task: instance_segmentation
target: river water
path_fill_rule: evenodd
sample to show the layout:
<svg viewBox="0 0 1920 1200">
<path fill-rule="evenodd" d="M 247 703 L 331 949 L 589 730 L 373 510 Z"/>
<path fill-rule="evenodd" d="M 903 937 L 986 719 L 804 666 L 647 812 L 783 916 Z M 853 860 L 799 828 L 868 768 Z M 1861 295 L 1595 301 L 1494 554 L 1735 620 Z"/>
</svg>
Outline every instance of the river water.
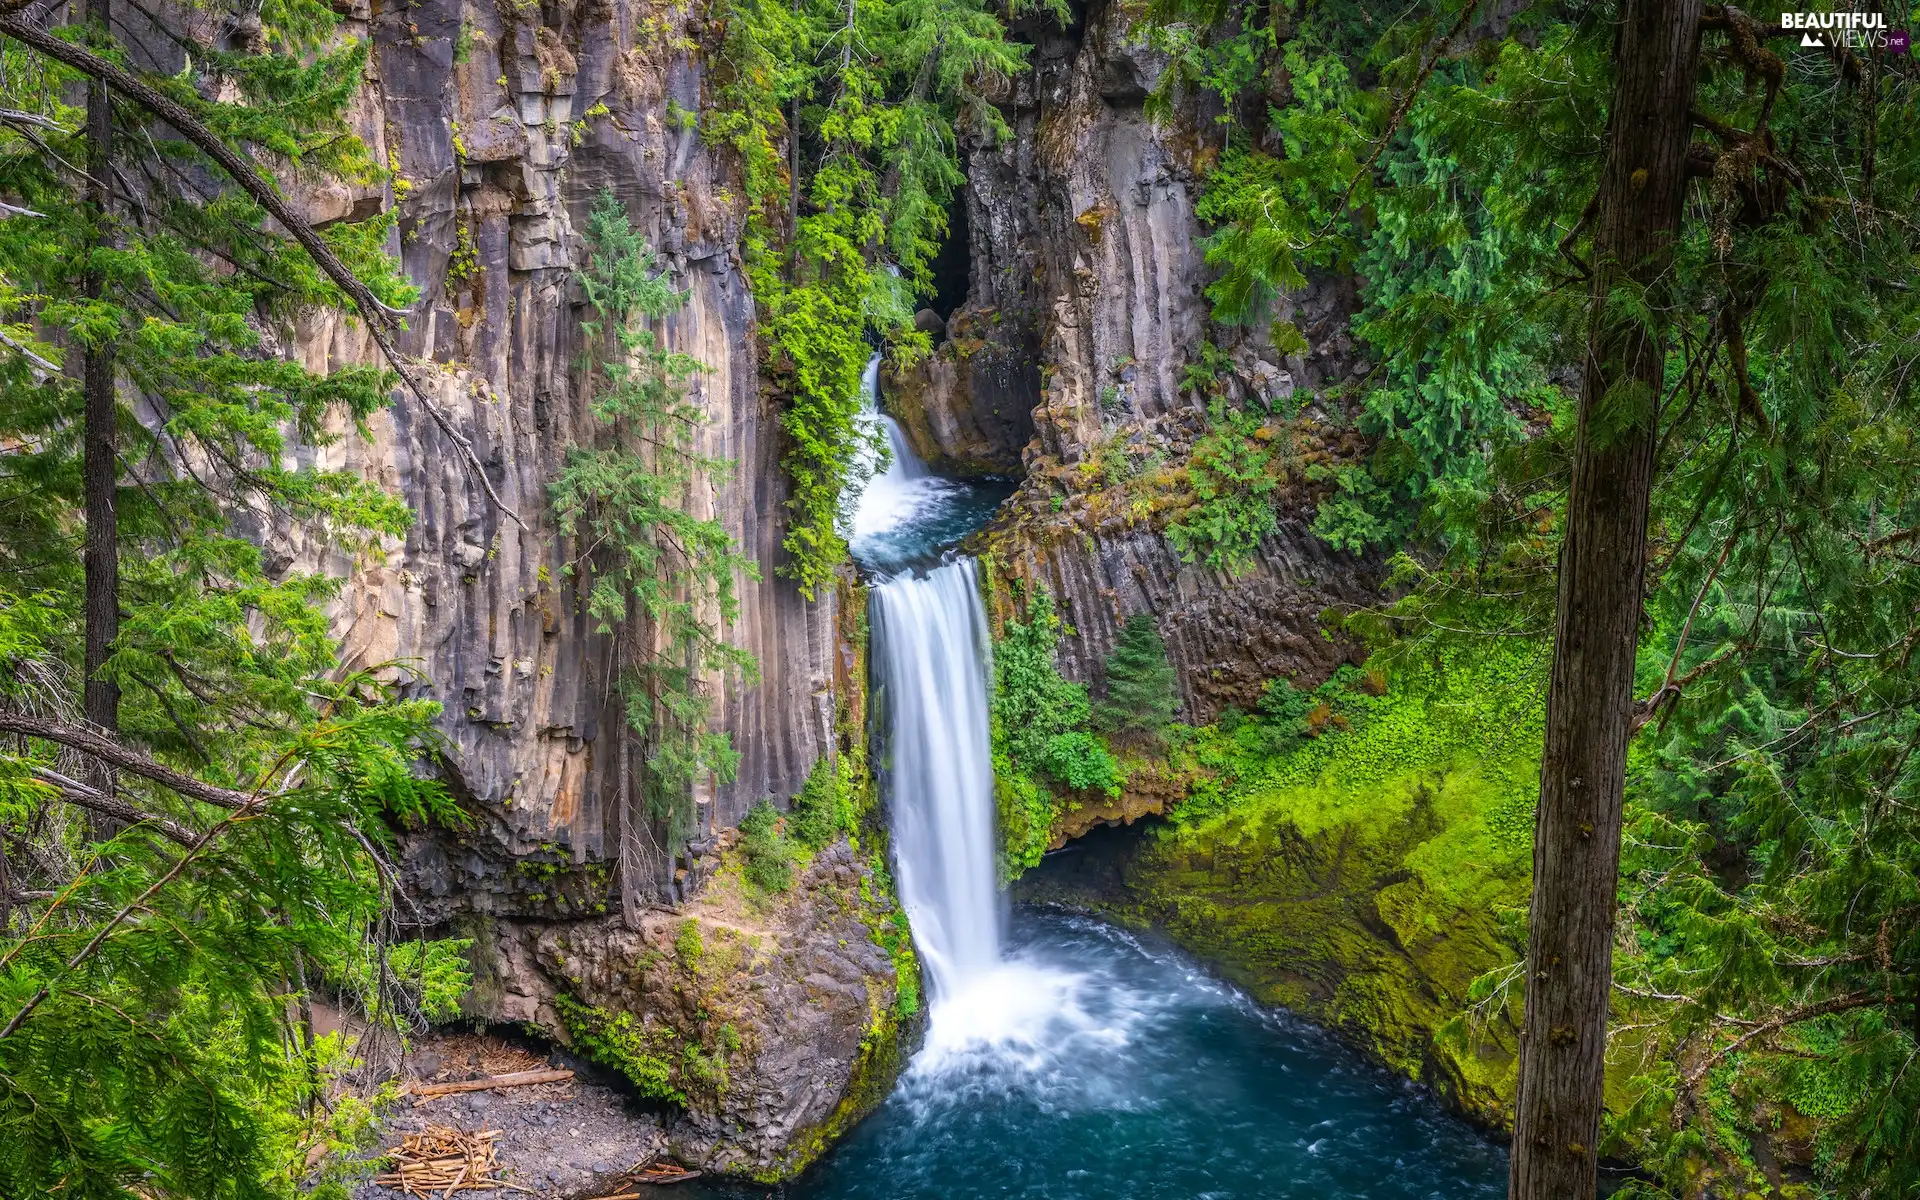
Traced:
<svg viewBox="0 0 1920 1200">
<path fill-rule="evenodd" d="M 853 553 L 874 582 L 869 607 L 879 780 L 888 802 L 897 880 L 925 972 L 929 1008 L 926 1040 L 888 1100 L 785 1194 L 800 1200 L 964 1200 L 1024 1196 L 1037 1200 L 1454 1200 L 1505 1195 L 1505 1152 L 1479 1132 L 1441 1113 L 1429 1095 L 1371 1065 L 1297 1017 L 1261 1009 L 1172 950 L 1091 919 L 1008 908 L 996 885 L 988 718 L 989 642 L 972 560 L 939 552 L 983 521 L 1006 491 L 937 478 L 917 461 L 892 421 L 874 410 L 877 360 L 868 373 L 866 404 L 891 445 L 891 462 L 868 484 L 849 520 Z M 680 1195 L 714 1197 L 754 1194 L 709 1188 Z"/>
</svg>

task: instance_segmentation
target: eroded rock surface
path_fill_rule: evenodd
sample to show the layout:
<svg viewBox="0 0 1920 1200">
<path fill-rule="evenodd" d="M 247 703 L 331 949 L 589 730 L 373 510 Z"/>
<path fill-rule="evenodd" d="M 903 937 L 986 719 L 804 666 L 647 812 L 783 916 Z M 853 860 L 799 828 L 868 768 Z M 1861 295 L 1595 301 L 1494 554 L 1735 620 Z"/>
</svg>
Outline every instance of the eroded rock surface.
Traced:
<svg viewBox="0 0 1920 1200">
<path fill-rule="evenodd" d="M 582 870 L 611 860 L 618 817 L 617 759 L 623 733 L 607 638 L 586 613 L 569 546 L 557 532 L 547 491 L 570 446 L 590 442 L 596 429 L 581 384 L 585 212 L 604 191 L 620 198 L 688 300 L 658 331 L 665 344 L 708 365 L 692 388 L 708 419 L 699 449 L 737 464 L 731 477 L 693 497 L 697 515 L 717 515 L 759 565 L 759 580 L 740 578 L 740 614 L 726 634 L 758 659 L 760 682 L 714 679 L 716 718 L 743 756 L 736 779 L 700 796 L 695 841 L 733 824 L 756 798 L 793 795 L 832 736 L 833 598 L 809 604 L 781 574 L 785 482 L 777 460 L 775 412 L 757 377 L 753 306 L 736 255 L 739 215 L 725 203 L 729 168 L 667 109 L 699 109 L 703 72 L 698 21 L 681 10 L 632 0 L 544 9 L 428 0 L 415 5 L 353 12 L 342 33 L 371 40 L 376 52 L 356 108 L 358 133 L 395 174 L 390 182 L 308 196 L 315 218 L 354 219 L 393 205 L 400 215 L 391 247 L 421 290 L 402 349 L 437 362 L 435 408 L 470 444 L 501 506 L 495 506 L 466 456 L 411 397 L 374 419 L 372 445 L 349 438 L 317 453 L 381 480 L 409 502 L 417 518 L 404 543 L 353 571 L 334 611 L 350 665 L 406 664 L 413 690 L 443 702 L 449 781 L 483 823 L 459 841 L 417 845 L 408 865 L 431 920 L 470 912 L 551 917 L 559 898 L 594 888 L 522 887 L 510 867 L 523 858 Z M 313 366 L 370 359 L 372 350 L 356 323 L 321 315 L 304 326 L 296 350 Z M 670 894 L 700 872 L 696 862 L 654 854 L 648 883 Z M 684 39 L 642 33 L 662 21 L 687 25 Z"/>
<path fill-rule="evenodd" d="M 477 956 L 483 972 L 475 987 L 495 1019 L 543 1029 L 577 1054 L 621 1074 L 663 1113 L 664 1149 L 676 1161 L 706 1170 L 776 1181 L 795 1174 L 883 1097 L 918 1034 L 918 977 L 903 982 L 894 956 L 906 938 L 885 885 L 842 839 L 814 856 L 788 891 L 770 899 L 754 893 L 731 866 L 711 880 L 698 899 L 676 911 L 651 910 L 638 931 L 629 931 L 615 918 L 565 923 L 500 922 Z"/>
</svg>

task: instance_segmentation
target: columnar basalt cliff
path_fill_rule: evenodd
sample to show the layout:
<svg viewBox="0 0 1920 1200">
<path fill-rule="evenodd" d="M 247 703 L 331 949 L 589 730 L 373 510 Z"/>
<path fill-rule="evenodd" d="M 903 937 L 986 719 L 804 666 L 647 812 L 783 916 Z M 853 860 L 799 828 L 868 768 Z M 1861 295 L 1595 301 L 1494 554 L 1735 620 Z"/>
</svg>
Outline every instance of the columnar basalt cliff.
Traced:
<svg viewBox="0 0 1920 1200">
<path fill-rule="evenodd" d="M 1067 29 L 1040 15 L 1019 27 L 1034 42 L 1033 69 L 1012 79 L 998 102 L 1011 137 L 976 134 L 967 146 L 967 222 L 973 262 L 968 302 L 948 320 L 934 357 L 889 387 L 885 398 L 923 455 L 978 472 L 1004 471 L 1017 459 L 1025 485 L 982 544 L 1004 575 L 1053 592 L 1072 631 L 1061 649 L 1062 668 L 1072 679 L 1093 680 L 1123 618 L 1136 611 L 1155 614 L 1182 680 L 1189 719 L 1206 720 L 1225 705 L 1250 706 L 1270 677 L 1323 678 L 1351 652 L 1322 634 L 1321 611 L 1368 596 L 1375 573 L 1368 563 L 1330 549 L 1306 533 L 1314 496 L 1302 475 L 1280 499 L 1281 524 L 1235 572 L 1185 562 L 1161 534 L 1175 510 L 1114 504 L 1107 461 L 1180 460 L 1206 424 L 1206 403 L 1185 376 L 1210 337 L 1228 358 L 1220 383 L 1226 396 L 1299 412 L 1289 427 L 1303 449 L 1301 467 L 1354 455 L 1361 446 L 1349 431 L 1334 431 L 1335 390 L 1363 370 L 1346 325 L 1354 304 L 1351 280 L 1324 279 L 1273 314 L 1294 322 L 1310 349 L 1282 356 L 1257 329 L 1222 327 L 1210 321 L 1203 229 L 1194 212 L 1203 173 L 1220 149 L 1211 109 L 1198 96 L 1181 99 L 1168 119 L 1149 118 L 1145 105 L 1167 64 L 1133 32 L 1142 13 L 1122 3 L 1094 3 Z M 982 421 L 978 413 L 1030 408 L 1032 437 L 1020 426 Z M 1006 368 L 1037 354 L 1037 372 Z"/>
<path fill-rule="evenodd" d="M 349 667 L 389 666 L 414 692 L 443 702 L 441 772 L 472 818 L 468 828 L 406 838 L 407 919 L 477 936 L 483 981 L 469 1005 L 481 1019 L 527 1023 L 562 1042 L 578 1038 L 556 1003 L 626 1016 L 709 1053 L 727 1083 L 691 1097 L 684 1116 L 668 1122 L 683 1160 L 737 1173 L 777 1177 L 797 1168 L 886 1088 L 899 1057 L 875 1024 L 897 1004 L 895 968 L 874 939 L 882 918 L 851 915 L 865 903 L 887 907 L 886 885 L 846 848 L 822 854 L 758 934 L 691 973 L 658 966 L 663 916 L 631 931 L 611 916 L 622 818 L 619 759 L 630 734 L 614 683 L 613 640 L 586 611 L 578 548 L 559 534 L 547 490 L 571 445 L 592 443 L 596 426 L 582 385 L 584 214 L 605 191 L 617 196 L 687 300 L 658 330 L 663 343 L 706 364 L 691 393 L 707 418 L 697 449 L 734 466 L 691 498 L 695 516 L 718 517 L 759 570 L 737 580 L 740 613 L 723 634 L 758 660 L 759 681 L 712 678 L 714 727 L 729 734 L 741 758 L 735 779 L 697 792 L 693 830 L 672 846 L 652 821 L 640 892 L 699 917 L 731 827 L 761 797 L 784 805 L 838 741 L 858 740 L 835 720 L 846 689 L 864 687 L 857 648 L 843 643 L 834 589 L 809 602 L 781 575 L 784 500 L 775 400 L 763 391 L 728 164 L 676 113 L 700 111 L 704 85 L 701 19 L 686 8 L 638 3 L 524 5 L 431 0 L 400 7 L 358 6 L 342 31 L 375 48 L 357 110 L 358 133 L 393 173 L 390 182 L 319 190 L 302 198 L 315 222 L 358 220 L 397 207 L 393 249 L 420 290 L 401 350 L 432 362 L 433 414 L 409 397 L 373 420 L 370 440 L 346 439 L 320 452 L 385 484 L 413 508 L 414 527 L 378 561 L 326 564 L 346 580 L 333 612 Z M 354 320 L 316 314 L 302 327 L 295 351 L 316 368 L 373 358 L 372 344 Z M 732 1034 L 681 1009 L 686 976 L 723 998 Z M 471 443 L 483 480 L 440 421 Z"/>
<path fill-rule="evenodd" d="M 759 661 L 761 681 L 717 680 L 716 718 L 742 755 L 737 779 L 699 798 L 697 848 L 761 797 L 793 795 L 831 740 L 833 598 L 809 604 L 780 576 L 783 489 L 772 409 L 756 374 L 752 305 L 736 256 L 737 215 L 725 205 L 727 170 L 692 130 L 668 119 L 668 105 L 698 109 L 703 77 L 698 51 L 662 48 L 697 40 L 700 22 L 678 9 L 623 4 L 539 9 L 436 1 L 359 16 L 348 32 L 371 38 L 377 50 L 361 105 L 361 135 L 394 170 L 390 185 L 309 197 L 316 220 L 346 219 L 398 205 L 397 251 L 422 292 L 404 349 L 438 363 L 436 407 L 472 445 L 501 506 L 495 506 L 464 456 L 418 405 L 403 402 L 377 421 L 371 446 L 342 443 L 341 453 L 406 498 L 417 518 L 403 546 L 352 576 L 336 610 L 350 663 L 407 663 L 425 691 L 444 703 L 450 781 L 486 824 L 460 851 L 423 844 L 414 868 L 436 918 L 469 909 L 522 910 L 502 867 L 529 854 L 585 864 L 610 858 L 622 717 L 611 689 L 611 640 L 594 630 L 546 491 L 569 445 L 590 443 L 594 426 L 580 384 L 583 241 L 576 226 L 600 192 L 618 195 L 688 299 L 664 325 L 664 343 L 707 364 L 692 387 L 708 419 L 700 450 L 735 463 L 732 478 L 694 498 L 697 515 L 717 515 L 760 567 L 760 579 L 740 579 L 740 617 L 725 634 Z M 300 352 L 317 364 L 367 357 L 354 323 L 321 318 L 306 329 Z M 652 882 L 671 890 L 687 876 L 664 872 Z"/>
</svg>

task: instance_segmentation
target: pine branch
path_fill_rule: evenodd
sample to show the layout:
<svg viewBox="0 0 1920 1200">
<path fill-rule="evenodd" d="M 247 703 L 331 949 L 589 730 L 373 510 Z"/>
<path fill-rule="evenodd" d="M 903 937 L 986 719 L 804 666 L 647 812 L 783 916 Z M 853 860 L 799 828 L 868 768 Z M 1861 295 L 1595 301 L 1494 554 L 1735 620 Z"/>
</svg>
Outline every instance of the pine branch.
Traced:
<svg viewBox="0 0 1920 1200">
<path fill-rule="evenodd" d="M 1739 1038 L 1709 1055 L 1687 1073 L 1682 1082 L 1683 1088 L 1690 1093 L 1720 1061 L 1755 1040 L 1791 1025 L 1815 1018 L 1881 1003 L 1882 997 L 1867 993 L 1853 993 L 1792 1009 L 1756 1024 Z"/>
<path fill-rule="evenodd" d="M 469 441 L 431 399 L 414 366 L 399 353 L 391 337 L 397 318 L 405 314 L 381 302 L 339 258 L 309 223 L 293 211 L 275 188 L 251 168 L 224 140 L 180 104 L 108 60 L 25 22 L 0 6 L 0 32 L 115 89 L 154 113 L 217 163 L 245 191 L 287 229 L 322 271 L 344 292 L 364 318 L 378 348 L 443 433 L 461 451 L 494 506 L 518 527 L 525 525 L 499 497 Z"/>
<path fill-rule="evenodd" d="M 94 936 L 64 964 L 59 974 L 42 985 L 0 1030 L 0 1042 L 10 1037 L 49 996 L 53 987 L 97 951 L 117 928 L 183 872 L 185 868 L 221 834 L 239 822 L 250 817 L 271 794 L 264 791 L 245 800 L 240 808 L 202 834 L 174 863 L 168 871 L 122 908 L 96 932 Z"/>
</svg>

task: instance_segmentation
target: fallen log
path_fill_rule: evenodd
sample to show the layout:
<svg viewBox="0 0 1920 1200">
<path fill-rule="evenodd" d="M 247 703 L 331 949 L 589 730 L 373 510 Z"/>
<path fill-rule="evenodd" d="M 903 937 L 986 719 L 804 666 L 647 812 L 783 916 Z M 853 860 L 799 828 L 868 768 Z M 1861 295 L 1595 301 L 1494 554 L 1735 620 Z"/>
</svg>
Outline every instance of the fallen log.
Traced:
<svg viewBox="0 0 1920 1200">
<path fill-rule="evenodd" d="M 404 1091 L 420 1101 L 451 1094 L 569 1081 L 574 1077 L 574 1071 L 567 1069 L 538 1069 L 511 1073 L 473 1080 L 430 1084 L 411 1084 Z"/>
</svg>

